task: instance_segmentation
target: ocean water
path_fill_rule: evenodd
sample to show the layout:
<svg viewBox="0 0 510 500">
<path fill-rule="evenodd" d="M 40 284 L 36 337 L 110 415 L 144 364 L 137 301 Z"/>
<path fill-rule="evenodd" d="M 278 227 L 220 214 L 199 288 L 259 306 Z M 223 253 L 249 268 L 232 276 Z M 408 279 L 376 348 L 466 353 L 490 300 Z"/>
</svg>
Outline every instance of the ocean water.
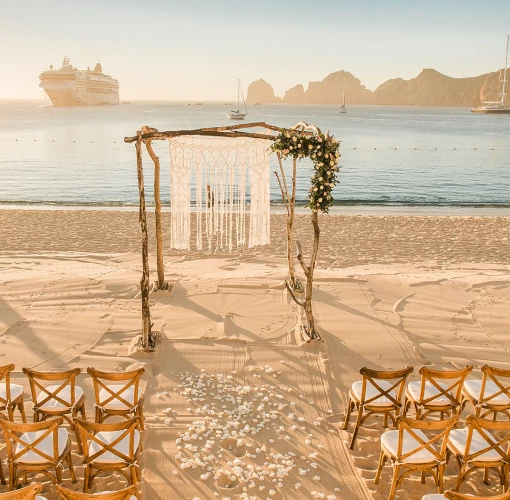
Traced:
<svg viewBox="0 0 510 500">
<path fill-rule="evenodd" d="M 337 205 L 501 207 L 510 207 L 510 116 L 474 115 L 466 108 L 393 107 L 389 106 L 351 106 L 346 114 L 339 114 L 336 106 L 292 105 L 249 106 L 247 121 L 262 121 L 287 128 L 303 120 L 333 134 L 341 141 L 340 182 L 334 193 Z M 130 206 L 138 204 L 135 145 L 123 143 L 123 137 L 134 135 L 143 124 L 163 130 L 188 129 L 233 124 L 225 115 L 230 107 L 218 102 L 187 106 L 182 102 L 140 102 L 102 107 L 52 107 L 40 102 L 0 101 L 0 204 L 30 204 Z M 156 141 L 154 147 L 162 162 L 162 198 L 166 203 L 169 198 L 169 160 L 167 141 Z M 298 170 L 298 200 L 305 202 L 312 167 L 303 161 Z M 151 197 L 151 158 L 145 156 L 147 197 Z M 272 175 L 271 196 L 274 205 L 281 201 L 276 179 Z M 278 165 L 274 156 L 272 170 Z"/>
</svg>

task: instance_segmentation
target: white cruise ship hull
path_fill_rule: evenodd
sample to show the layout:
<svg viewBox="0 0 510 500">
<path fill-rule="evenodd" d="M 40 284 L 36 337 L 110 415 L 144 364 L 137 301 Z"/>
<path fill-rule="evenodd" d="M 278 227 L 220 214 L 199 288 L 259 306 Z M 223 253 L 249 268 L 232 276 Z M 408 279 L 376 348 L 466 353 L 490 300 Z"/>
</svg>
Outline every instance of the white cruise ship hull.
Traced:
<svg viewBox="0 0 510 500">
<path fill-rule="evenodd" d="M 40 82 L 40 88 L 46 98 L 50 100 L 53 106 L 93 105 L 106 105 L 119 104 L 119 93 L 118 86 L 107 85 L 95 86 L 77 81 L 75 82 Z"/>
</svg>

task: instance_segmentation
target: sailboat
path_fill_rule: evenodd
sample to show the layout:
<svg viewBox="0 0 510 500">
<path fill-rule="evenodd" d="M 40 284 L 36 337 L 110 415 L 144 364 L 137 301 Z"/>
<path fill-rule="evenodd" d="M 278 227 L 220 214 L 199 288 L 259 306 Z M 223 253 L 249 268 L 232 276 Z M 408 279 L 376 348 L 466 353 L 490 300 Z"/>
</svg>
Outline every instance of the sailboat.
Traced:
<svg viewBox="0 0 510 500">
<path fill-rule="evenodd" d="M 506 90 L 508 81 L 507 76 L 508 64 L 509 44 L 510 36 L 506 34 L 506 48 L 505 67 L 503 71 L 503 80 L 500 76 L 500 85 L 502 82 L 501 90 L 498 94 L 499 100 L 490 102 L 486 101 L 482 101 L 482 106 L 474 108 L 473 107 L 471 111 L 475 113 L 492 114 L 510 114 L 510 107 L 505 107 L 506 94 Z"/>
<path fill-rule="evenodd" d="M 345 79 L 344 77 L 343 95 L 343 103 L 342 105 L 339 109 L 339 113 L 346 113 L 346 100 L 345 83 Z"/>
<path fill-rule="evenodd" d="M 228 119 L 243 120 L 247 114 L 247 110 L 243 92 L 242 91 L 240 80 L 238 80 L 238 102 L 237 111 L 232 110 L 228 113 L 227 114 Z M 242 96 L 244 106 L 245 110 L 245 113 L 241 113 L 240 110 L 240 96 Z"/>
</svg>

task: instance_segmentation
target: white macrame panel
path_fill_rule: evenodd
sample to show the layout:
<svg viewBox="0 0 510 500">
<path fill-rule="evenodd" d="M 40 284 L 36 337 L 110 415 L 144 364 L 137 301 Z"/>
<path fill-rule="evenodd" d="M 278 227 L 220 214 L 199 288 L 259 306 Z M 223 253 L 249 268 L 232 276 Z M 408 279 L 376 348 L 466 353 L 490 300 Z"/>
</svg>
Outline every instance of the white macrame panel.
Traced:
<svg viewBox="0 0 510 500">
<path fill-rule="evenodd" d="M 195 247 L 199 250 L 207 247 L 208 250 L 231 250 L 270 243 L 269 145 L 266 140 L 247 138 L 232 138 L 193 136 L 181 136 L 169 139 L 171 167 L 171 248 L 190 249 L 192 245 L 191 238 L 191 219 L 192 205 L 194 199 L 196 217 L 195 232 Z M 246 205 L 250 203 L 250 219 L 247 239 L 246 235 Z"/>
</svg>

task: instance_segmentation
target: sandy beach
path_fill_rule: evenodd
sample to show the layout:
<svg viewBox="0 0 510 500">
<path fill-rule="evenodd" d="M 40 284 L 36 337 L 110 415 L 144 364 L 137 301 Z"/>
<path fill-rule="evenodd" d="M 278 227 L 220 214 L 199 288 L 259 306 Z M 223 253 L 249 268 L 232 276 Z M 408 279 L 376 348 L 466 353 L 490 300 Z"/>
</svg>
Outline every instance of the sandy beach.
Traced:
<svg viewBox="0 0 510 500">
<path fill-rule="evenodd" d="M 374 485 L 383 419 L 372 419 L 361 431 L 353 452 L 347 447 L 352 430 L 341 430 L 348 393 L 362 366 L 387 370 L 415 366 L 411 380 L 418 380 L 417 370 L 422 364 L 444 370 L 474 364 L 471 378 L 480 377 L 479 367 L 485 363 L 509 370 L 510 276 L 510 217 L 441 216 L 320 216 L 321 242 L 316 278 L 314 309 L 322 341 L 304 344 L 296 331 L 299 320 L 295 305 L 281 286 L 286 276 L 284 216 L 271 215 L 271 245 L 232 253 L 165 250 L 165 273 L 173 285 L 172 293 L 151 295 L 151 318 L 162 339 L 155 353 L 129 355 L 129 345 L 141 330 L 139 283 L 141 274 L 140 237 L 137 211 L 93 210 L 0 210 L 0 364 L 16 363 L 14 382 L 24 384 L 26 401 L 30 391 L 21 370 L 23 366 L 45 370 L 74 367 L 116 370 L 145 366 L 147 427 L 141 456 L 142 480 L 139 487 L 144 499 L 325 499 L 330 500 L 387 499 L 392 467 L 385 466 L 380 484 Z M 437 492 L 429 475 L 424 485 L 415 474 L 398 489 L 397 499 L 421 500 L 423 495 Z M 494 494 L 503 492 L 494 474 L 486 487 L 478 471 L 462 487 L 462 493 Z M 306 253 L 312 237 L 308 216 L 298 215 L 295 232 Z M 125 483 L 120 475 L 97 478 L 92 491 L 121 488 Z M 73 485 L 64 470 L 64 485 L 77 490 L 82 488 L 83 470 L 75 441 L 72 454 L 79 482 Z M 87 414 L 93 416 L 92 384 L 84 374 L 78 379 L 87 394 Z M 453 459 L 446 468 L 445 489 L 455 486 L 457 466 Z M 46 497 L 56 499 L 54 487 L 42 477 Z M 7 459 L 3 438 L 0 442 L 0 459 Z M 151 245 L 151 272 L 155 267 L 154 249 Z M 31 402 L 26 402 L 27 416 L 32 419 Z M 153 236 L 153 219 L 149 217 L 149 230 Z M 168 229 L 167 213 L 162 227 Z"/>
</svg>

